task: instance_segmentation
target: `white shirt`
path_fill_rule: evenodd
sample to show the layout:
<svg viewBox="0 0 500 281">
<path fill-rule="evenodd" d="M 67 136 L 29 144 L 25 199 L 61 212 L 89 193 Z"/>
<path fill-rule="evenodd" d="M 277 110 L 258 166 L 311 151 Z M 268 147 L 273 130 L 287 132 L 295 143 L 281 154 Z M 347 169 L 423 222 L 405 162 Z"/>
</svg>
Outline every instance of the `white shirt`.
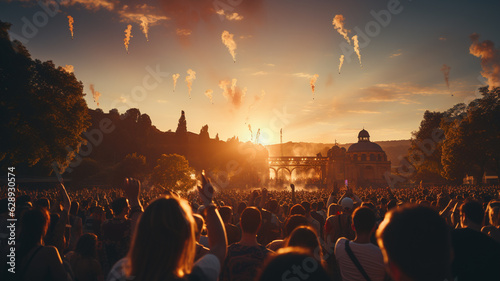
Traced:
<svg viewBox="0 0 500 281">
<path fill-rule="evenodd" d="M 376 281 L 378 280 L 383 281 L 385 277 L 385 270 L 382 252 L 378 247 L 370 243 L 361 244 L 350 241 L 349 246 L 363 268 L 372 281 Z M 353 280 L 354 281 L 360 280 L 364 281 L 365 279 L 345 250 L 345 242 L 348 240 L 344 238 L 339 238 L 337 241 L 334 252 L 341 272 L 342 280 L 347 281 Z"/>
<path fill-rule="evenodd" d="M 199 267 L 203 273 L 204 281 L 217 281 L 220 273 L 221 265 L 219 259 L 215 255 L 211 254 L 206 254 L 195 263 L 193 267 Z M 124 281 L 128 280 L 126 276 L 124 267 L 128 260 L 126 257 L 118 261 L 112 268 L 107 277 L 106 281 Z"/>
</svg>

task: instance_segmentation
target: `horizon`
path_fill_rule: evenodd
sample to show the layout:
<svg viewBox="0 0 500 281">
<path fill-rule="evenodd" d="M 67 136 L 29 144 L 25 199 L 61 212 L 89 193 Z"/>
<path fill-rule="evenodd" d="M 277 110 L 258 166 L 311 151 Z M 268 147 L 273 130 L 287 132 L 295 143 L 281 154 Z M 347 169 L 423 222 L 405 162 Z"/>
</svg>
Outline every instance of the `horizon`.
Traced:
<svg viewBox="0 0 500 281">
<path fill-rule="evenodd" d="M 99 0 L 54 2 L 51 7 L 19 0 L 0 1 L 0 20 L 12 23 L 10 37 L 21 41 L 35 59 L 52 60 L 58 66 L 67 67 L 84 86 L 85 99 L 90 109 L 101 108 L 105 113 L 116 107 L 122 113 L 133 107 L 150 116 L 154 126 L 162 131 L 175 130 L 181 109 L 185 111 L 189 131 L 196 132 L 207 123 L 212 139 L 217 133 L 222 141 L 236 136 L 243 142 L 252 141 L 260 128 L 260 143 L 264 145 L 280 144 L 280 129 L 283 129 L 283 142 L 338 143 L 356 143 L 358 133 L 363 127 L 369 131 L 373 141 L 408 140 L 418 128 L 425 110 L 443 111 L 458 103 L 467 102 L 479 96 L 477 90 L 489 79 L 487 69 L 479 53 L 472 54 L 470 46 L 490 40 L 490 51 L 497 54 L 500 37 L 494 26 L 500 26 L 500 19 L 495 15 L 500 3 L 489 1 L 480 5 L 467 1 L 386 1 L 374 3 L 365 0 L 346 3 L 315 1 L 236 1 L 216 7 L 220 1 L 201 1 L 201 6 L 192 5 L 191 1 L 151 1 L 147 3 L 132 1 Z M 132 25 L 128 50 L 124 47 L 125 30 Z M 331 22 L 342 14 L 342 28 L 337 29 Z M 354 51 L 354 35 L 358 35 L 360 58 Z M 342 54 L 346 57 L 339 75 L 339 58 Z M 174 93 L 173 74 L 179 74 Z M 73 22 L 73 37 L 69 29 L 69 16 Z M 180 5 L 189 11 L 189 17 L 176 5 Z M 351 45 L 339 31 L 346 32 Z M 480 34 L 477 39 L 469 38 L 474 33 Z"/>
</svg>

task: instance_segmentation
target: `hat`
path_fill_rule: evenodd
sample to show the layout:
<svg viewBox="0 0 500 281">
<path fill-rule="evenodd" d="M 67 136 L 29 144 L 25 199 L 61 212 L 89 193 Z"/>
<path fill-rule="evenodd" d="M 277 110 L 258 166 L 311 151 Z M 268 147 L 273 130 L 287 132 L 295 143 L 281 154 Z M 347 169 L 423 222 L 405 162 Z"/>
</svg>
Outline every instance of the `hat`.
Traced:
<svg viewBox="0 0 500 281">
<path fill-rule="evenodd" d="M 353 204 L 354 204 L 352 199 L 348 197 L 344 197 L 346 198 L 343 198 L 340 204 L 343 208 L 344 209 L 348 209 L 352 210 L 353 208 Z"/>
</svg>

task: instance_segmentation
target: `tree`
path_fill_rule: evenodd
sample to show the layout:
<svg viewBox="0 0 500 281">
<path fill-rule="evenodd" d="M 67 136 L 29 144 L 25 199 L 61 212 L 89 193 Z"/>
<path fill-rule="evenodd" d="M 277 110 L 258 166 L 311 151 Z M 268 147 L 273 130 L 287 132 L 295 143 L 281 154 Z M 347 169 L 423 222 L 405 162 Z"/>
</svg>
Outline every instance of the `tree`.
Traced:
<svg viewBox="0 0 500 281">
<path fill-rule="evenodd" d="M 181 117 L 179 119 L 178 126 L 176 130 L 176 134 L 180 136 L 183 136 L 187 134 L 187 124 L 185 116 L 185 113 L 182 109 L 181 113 Z"/>
<path fill-rule="evenodd" d="M 427 181 L 438 182 L 443 180 L 441 174 L 443 171 L 441 160 L 441 154 L 442 140 L 436 138 L 436 134 L 444 134 L 441 123 L 445 113 L 439 112 L 435 112 L 425 111 L 425 112 L 418 131 L 412 132 L 411 144 L 408 153 L 409 153 L 407 159 L 410 159 L 410 163 L 412 163 L 416 171 L 412 178 L 418 183 L 422 180 Z"/>
<path fill-rule="evenodd" d="M 49 173 L 51 164 L 55 162 L 63 169 L 72 159 L 75 153 L 68 153 L 68 150 L 77 150 L 84 141 L 82 134 L 90 125 L 87 105 L 83 97 L 83 84 L 77 80 L 73 73 L 68 73 L 60 67 L 56 67 L 51 61 L 43 62 L 39 60 L 33 60 L 24 46 L 19 42 L 11 42 L 7 32 L 11 25 L 0 21 L 0 130 L 2 134 L 0 141 L 0 166 L 15 165 L 30 167 L 37 165 L 42 166 L 45 173 Z"/>
<path fill-rule="evenodd" d="M 174 154 L 170 154 L 168 155 L 164 154 L 157 160 L 157 164 L 153 171 L 151 177 L 151 181 L 154 185 L 158 185 L 162 187 L 167 189 L 180 190 L 187 190 L 193 187 L 196 181 L 190 177 L 193 171 L 185 157 L 180 155 Z"/>
<path fill-rule="evenodd" d="M 500 176 L 500 88 L 495 88 L 490 90 L 486 87 L 479 89 L 483 97 L 473 101 L 467 106 L 455 107 L 450 110 L 453 114 L 449 114 L 455 117 L 448 127 L 446 131 L 446 140 L 443 146 L 443 152 L 442 161 L 444 169 L 444 175 L 447 179 L 459 182 L 466 174 L 471 175 L 480 183 L 483 175 L 486 170 L 493 170 Z"/>
<path fill-rule="evenodd" d="M 127 155 L 117 166 L 115 171 L 116 177 L 114 177 L 120 181 L 124 179 L 122 178 L 129 177 L 138 178 L 136 179 L 142 180 L 146 171 L 146 157 L 142 155 L 138 155 L 137 153 L 133 153 Z"/>
</svg>

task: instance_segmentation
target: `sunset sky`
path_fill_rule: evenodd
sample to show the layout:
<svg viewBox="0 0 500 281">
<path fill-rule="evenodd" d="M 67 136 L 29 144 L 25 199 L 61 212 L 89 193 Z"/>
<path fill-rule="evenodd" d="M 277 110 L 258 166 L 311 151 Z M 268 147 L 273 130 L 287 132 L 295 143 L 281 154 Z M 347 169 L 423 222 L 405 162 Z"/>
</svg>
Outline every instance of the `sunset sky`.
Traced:
<svg viewBox="0 0 500 281">
<path fill-rule="evenodd" d="M 261 144 L 279 143 L 279 129 L 283 127 L 283 142 L 355 142 L 358 133 L 363 127 L 369 131 L 373 141 L 410 138 L 411 131 L 417 130 L 425 110 L 445 110 L 458 103 L 470 101 L 485 82 L 481 79 L 481 59 L 469 53 L 471 33 L 479 33 L 479 41 L 491 40 L 498 51 L 500 43 L 500 1 L 378 1 L 360 0 L 348 1 L 276 0 L 177 0 L 155 1 L 69 0 L 57 4 L 59 11 L 50 15 L 35 1 L 0 0 L 0 20 L 12 23 L 11 36 L 23 42 L 34 58 L 52 61 L 59 66 L 71 65 L 78 80 L 83 82 L 86 101 L 90 108 L 98 108 L 90 89 L 90 83 L 100 93 L 99 106 L 105 113 L 115 107 L 122 113 L 134 106 L 150 116 L 154 125 L 164 131 L 176 129 L 181 110 L 186 112 L 188 130 L 197 133 L 203 125 L 208 124 L 211 138 L 218 132 L 220 139 L 225 140 L 235 135 L 242 141 L 250 140 L 249 123 L 255 133 L 261 128 Z M 350 30 L 349 38 L 358 34 L 362 68 L 353 49 L 332 25 L 334 15 L 343 15 L 345 28 Z M 236 63 L 220 37 L 225 30 L 234 35 Z M 186 79 L 188 68 L 196 72 L 190 99 Z M 124 45 L 125 30 L 128 24 L 133 25 L 128 55 Z M 388 5 L 397 11 L 382 25 L 376 21 L 376 13 L 386 20 Z M 141 18 L 149 21 L 148 42 L 141 28 Z M 442 70 L 443 63 L 450 67 L 448 90 Z M 68 15 L 74 19 L 74 40 L 68 28 Z M 318 73 L 314 96 L 309 80 Z M 172 76 L 175 72 L 180 74 L 174 93 Z M 339 58 L 343 53 L 346 58 L 339 75 Z M 208 89 L 213 91 L 213 105 L 205 94 Z M 219 85 L 222 80 L 227 81 L 227 94 Z M 232 79 L 237 79 L 236 88 L 231 89 Z M 156 79 L 149 73 L 160 71 Z"/>
</svg>

